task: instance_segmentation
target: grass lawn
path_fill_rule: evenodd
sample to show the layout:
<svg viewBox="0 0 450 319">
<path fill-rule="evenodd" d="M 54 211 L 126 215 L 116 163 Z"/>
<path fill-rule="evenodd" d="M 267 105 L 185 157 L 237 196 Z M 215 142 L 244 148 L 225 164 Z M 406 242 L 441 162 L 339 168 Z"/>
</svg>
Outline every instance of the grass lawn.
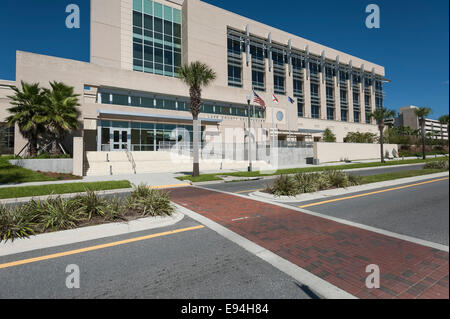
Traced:
<svg viewBox="0 0 450 319">
<path fill-rule="evenodd" d="M 398 172 L 383 174 L 368 176 L 363 177 L 363 179 L 362 184 L 366 184 L 392 180 L 419 176 L 439 173 L 448 171 L 444 169 L 423 169 L 421 170 L 414 170 L 408 171 Z"/>
<path fill-rule="evenodd" d="M 0 188 L 0 199 L 13 198 L 27 197 L 48 195 L 55 194 L 62 194 L 84 192 L 87 190 L 98 191 L 104 190 L 123 189 L 131 188 L 132 187 L 129 181 L 107 181 L 107 182 L 77 183 L 58 184 L 34 186 L 16 187 Z"/>
<path fill-rule="evenodd" d="M 16 166 L 10 164 L 8 160 L 13 157 L 0 157 L 0 184 L 19 183 L 31 182 L 48 181 L 54 181 L 58 179 L 48 176 L 42 173 L 36 172 Z"/>
<path fill-rule="evenodd" d="M 429 158 L 425 160 L 420 159 L 404 160 L 389 161 L 384 164 L 380 162 L 366 163 L 349 164 L 345 165 L 340 165 L 317 167 L 311 166 L 313 167 L 302 168 L 284 169 L 276 171 L 274 174 L 265 174 L 262 172 L 257 171 L 253 172 L 220 173 L 216 174 L 206 174 L 199 177 L 194 178 L 190 176 L 179 177 L 178 179 L 183 181 L 188 180 L 194 182 L 201 182 L 222 180 L 217 175 L 229 176 L 242 177 L 258 177 L 271 176 L 292 174 L 308 172 L 316 172 L 330 170 L 345 170 L 362 168 L 366 168 L 387 166 L 391 166 L 411 164 L 419 164 L 439 160 L 439 158 Z"/>
</svg>

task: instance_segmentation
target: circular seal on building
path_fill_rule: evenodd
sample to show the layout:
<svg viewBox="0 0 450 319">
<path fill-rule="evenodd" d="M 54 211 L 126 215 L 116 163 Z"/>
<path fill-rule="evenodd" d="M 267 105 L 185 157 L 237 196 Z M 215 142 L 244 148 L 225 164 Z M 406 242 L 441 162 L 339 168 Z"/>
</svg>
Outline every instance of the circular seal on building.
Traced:
<svg viewBox="0 0 450 319">
<path fill-rule="evenodd" d="M 278 113 L 277 111 L 276 117 L 279 122 L 283 121 L 284 117 L 284 116 L 283 112 L 279 111 Z"/>
</svg>

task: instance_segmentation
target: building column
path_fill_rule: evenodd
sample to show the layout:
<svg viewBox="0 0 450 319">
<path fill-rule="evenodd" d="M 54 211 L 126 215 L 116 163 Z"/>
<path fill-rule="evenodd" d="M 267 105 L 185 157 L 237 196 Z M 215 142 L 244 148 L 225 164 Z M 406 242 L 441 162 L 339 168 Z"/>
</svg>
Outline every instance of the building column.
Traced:
<svg viewBox="0 0 450 319">
<path fill-rule="evenodd" d="M 341 111 L 340 92 L 340 86 L 338 86 L 338 82 L 339 80 L 337 76 L 335 76 L 333 80 L 334 84 L 334 91 L 335 109 L 335 120 L 337 121 L 341 121 Z"/>
<path fill-rule="evenodd" d="M 358 87 L 359 87 L 360 101 L 360 120 L 362 124 L 366 124 L 366 120 L 365 103 L 365 93 L 363 89 L 363 86 L 362 81 L 364 81 L 364 79 L 362 79 L 362 80 Z"/>
<path fill-rule="evenodd" d="M 320 109 L 320 118 L 323 120 L 327 120 L 327 111 L 326 88 L 325 73 L 323 69 L 322 68 L 322 72 L 320 72 L 320 77 L 319 75 L 320 83 L 319 87 L 320 101 L 321 104 Z"/>
<path fill-rule="evenodd" d="M 252 67 L 251 54 L 247 57 L 247 53 L 243 51 L 242 55 L 242 59 L 243 63 L 242 73 L 243 89 L 249 92 L 253 91 L 252 90 Z M 250 62 L 249 62 L 247 66 L 247 58 L 248 58 Z"/>
<path fill-rule="evenodd" d="M 352 85 L 351 80 L 347 80 L 348 93 L 348 122 L 354 123 L 354 114 L 353 93 L 353 89 Z"/>
<path fill-rule="evenodd" d="M 307 72 L 309 71 L 305 68 L 303 73 L 304 93 L 304 117 L 307 118 L 311 118 L 311 86 L 310 77 L 307 77 Z"/>
<path fill-rule="evenodd" d="M 286 91 L 286 113 L 288 130 L 292 131 L 296 131 L 298 130 L 297 125 L 297 105 L 296 103 L 292 104 L 288 101 L 288 97 L 294 98 L 293 97 L 293 74 L 289 72 L 289 64 L 286 64 L 285 73 L 286 71 L 286 81 L 285 85 Z"/>
<path fill-rule="evenodd" d="M 375 97 L 375 92 L 374 85 L 372 85 L 370 89 L 370 100 L 371 98 L 370 104 L 372 113 L 375 112 L 376 108 Z M 372 124 L 376 124 L 375 121 L 375 119 L 372 119 L 371 122 Z"/>
</svg>

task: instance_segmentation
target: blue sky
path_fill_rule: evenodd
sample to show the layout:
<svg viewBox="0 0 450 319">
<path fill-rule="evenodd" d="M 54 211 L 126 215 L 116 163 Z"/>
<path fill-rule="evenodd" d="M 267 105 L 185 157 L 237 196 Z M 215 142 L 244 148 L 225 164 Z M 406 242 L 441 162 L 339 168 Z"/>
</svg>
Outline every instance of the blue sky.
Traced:
<svg viewBox="0 0 450 319">
<path fill-rule="evenodd" d="M 306 1 L 279 0 L 268 5 L 259 0 L 205 0 L 209 3 L 308 39 L 359 57 L 386 67 L 386 76 L 393 82 L 385 86 L 386 96 L 385 106 L 394 110 L 406 105 L 430 106 L 434 111 L 432 118 L 449 113 L 449 1 L 445 0 L 352 0 L 338 1 L 334 0 Z M 31 0 L 11 1 L 1 0 L 0 5 L 0 37 L 2 44 L 0 51 L 0 79 L 15 80 L 15 50 L 21 50 L 85 61 L 89 61 L 89 0 Z M 81 29 L 65 29 L 65 6 L 70 3 L 79 4 L 81 12 Z M 365 7 L 372 3 L 379 5 L 381 12 L 381 29 L 369 29 L 365 28 Z"/>
</svg>

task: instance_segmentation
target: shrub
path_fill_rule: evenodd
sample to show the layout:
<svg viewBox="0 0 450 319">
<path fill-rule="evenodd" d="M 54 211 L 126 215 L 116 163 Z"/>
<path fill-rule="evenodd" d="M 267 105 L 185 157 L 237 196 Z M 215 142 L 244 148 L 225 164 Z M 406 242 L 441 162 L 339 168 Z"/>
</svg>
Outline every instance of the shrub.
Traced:
<svg viewBox="0 0 450 319">
<path fill-rule="evenodd" d="M 296 181 L 291 177 L 286 175 L 282 175 L 277 178 L 272 186 L 267 188 L 267 191 L 272 194 L 276 196 L 295 196 L 298 194 L 297 185 Z"/>
<path fill-rule="evenodd" d="M 349 173 L 348 178 L 349 186 L 357 186 L 362 184 L 363 182 L 363 177 L 361 176 L 350 174 Z"/>
<path fill-rule="evenodd" d="M 120 220 L 126 220 L 125 216 L 127 207 L 123 200 L 119 197 L 115 196 L 107 203 L 107 208 L 105 212 L 105 220 L 111 221 Z"/>
<path fill-rule="evenodd" d="M 350 186 L 349 185 L 349 183 L 348 174 L 345 173 L 341 171 L 330 170 L 332 171 L 326 171 L 324 172 L 325 178 L 327 178 L 331 187 L 341 188 Z"/>
<path fill-rule="evenodd" d="M 294 178 L 296 183 L 297 189 L 296 194 L 315 192 L 315 191 L 319 190 L 318 180 L 322 178 L 320 178 L 321 173 L 314 173 L 310 174 L 306 173 L 298 173 L 300 174 L 296 174 Z"/>
<path fill-rule="evenodd" d="M 78 206 L 77 213 L 85 217 L 90 221 L 93 217 L 97 217 L 99 216 L 104 217 L 107 213 L 108 208 L 105 200 L 98 197 L 94 191 L 87 190 L 85 195 L 78 196 L 72 201 Z"/>
<path fill-rule="evenodd" d="M 148 188 L 148 192 L 141 193 L 139 194 L 142 195 L 145 193 L 145 196 L 140 196 L 131 197 L 131 201 L 129 201 L 129 207 L 139 214 L 143 216 L 168 216 L 172 215 L 175 209 L 173 205 L 171 204 L 169 194 L 165 192 L 159 190 L 153 189 Z"/>
<path fill-rule="evenodd" d="M 75 208 L 77 201 L 71 200 L 65 200 L 60 197 L 45 200 L 39 209 L 38 208 L 40 223 L 44 231 L 45 230 L 55 231 L 75 228 L 78 223 L 82 221 L 82 218 Z"/>
<path fill-rule="evenodd" d="M 36 225 L 35 220 L 36 218 L 31 211 L 28 210 L 26 205 L 23 206 L 19 206 L 14 209 L 8 209 L 2 205 L 0 208 L 0 242 L 9 240 L 13 241 L 18 238 L 27 238 L 32 235 L 36 234 L 34 229 Z"/>
<path fill-rule="evenodd" d="M 440 159 L 436 161 L 428 162 L 425 166 L 424 168 L 427 169 L 442 169 L 449 170 L 449 159 L 447 158 L 443 158 L 445 159 Z"/>
</svg>

